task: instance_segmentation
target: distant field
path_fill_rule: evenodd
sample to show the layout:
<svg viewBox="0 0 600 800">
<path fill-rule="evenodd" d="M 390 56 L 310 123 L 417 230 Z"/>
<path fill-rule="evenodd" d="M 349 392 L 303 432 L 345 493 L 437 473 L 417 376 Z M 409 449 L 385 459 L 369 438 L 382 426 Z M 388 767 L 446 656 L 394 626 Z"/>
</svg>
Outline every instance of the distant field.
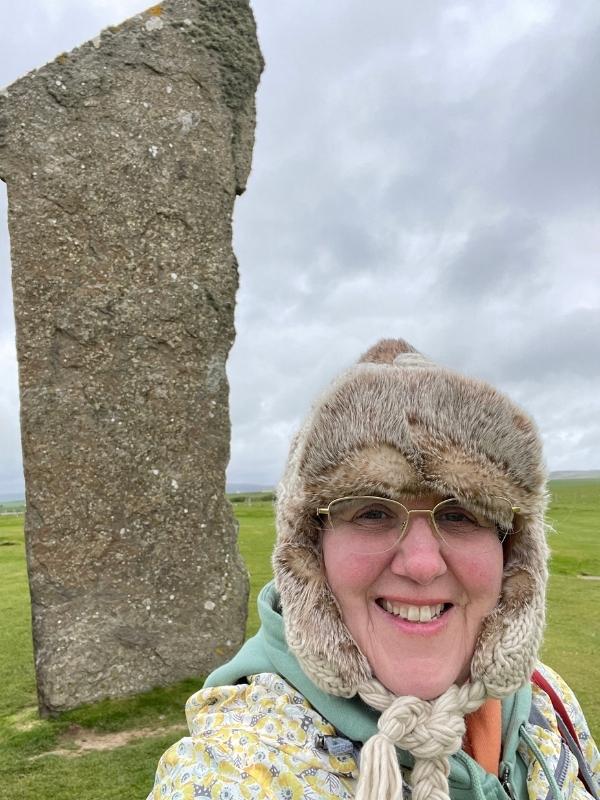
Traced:
<svg viewBox="0 0 600 800">
<path fill-rule="evenodd" d="M 25 505 L 24 501 L 2 501 L 0 504 L 0 516 L 14 514 L 16 515 L 23 514 L 25 510 Z"/>
<path fill-rule="evenodd" d="M 201 685 L 201 676 L 127 700 L 107 701 L 72 712 L 52 721 L 39 721 L 36 716 L 29 610 L 21 517 L 0 516 L 0 687 L 0 796 L 24 800 L 143 800 L 150 789 L 156 763 L 163 750 L 186 731 L 182 708 L 188 695 Z M 578 576 L 600 576 L 600 481 L 553 481 L 550 519 L 557 532 L 549 536 L 553 553 L 549 599 L 549 622 L 543 656 L 576 690 L 596 737 L 600 736 L 600 697 L 598 693 L 598 666 L 600 655 L 600 582 Z M 235 495 L 234 510 L 240 522 L 240 548 L 251 574 L 251 594 L 248 634 L 255 633 L 258 623 L 255 607 L 256 594 L 270 576 L 270 554 L 275 534 L 271 498 Z M 56 749 L 74 751 L 81 733 L 117 736 L 143 729 L 141 739 L 108 751 L 95 751 L 79 757 L 43 754 Z"/>
</svg>

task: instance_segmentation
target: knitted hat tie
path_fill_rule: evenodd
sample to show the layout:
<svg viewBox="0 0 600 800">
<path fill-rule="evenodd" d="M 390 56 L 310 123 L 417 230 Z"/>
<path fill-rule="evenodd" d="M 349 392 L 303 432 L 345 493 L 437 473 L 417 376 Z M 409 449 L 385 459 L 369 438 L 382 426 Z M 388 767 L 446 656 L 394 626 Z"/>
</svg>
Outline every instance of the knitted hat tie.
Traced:
<svg viewBox="0 0 600 800">
<path fill-rule="evenodd" d="M 378 722 L 379 732 L 368 740 L 362 748 L 356 800 L 402 800 L 402 776 L 395 747 L 411 752 L 415 760 L 412 776 L 412 795 L 415 800 L 449 800 L 448 776 L 450 768 L 449 757 L 461 748 L 465 727 L 464 716 L 480 707 L 486 699 L 486 690 L 481 680 L 459 686 L 453 685 L 435 700 L 426 701 L 413 697 L 395 697 L 377 681 L 373 679 L 362 685 L 359 691 L 360 696 L 366 703 L 382 712 Z"/>
</svg>

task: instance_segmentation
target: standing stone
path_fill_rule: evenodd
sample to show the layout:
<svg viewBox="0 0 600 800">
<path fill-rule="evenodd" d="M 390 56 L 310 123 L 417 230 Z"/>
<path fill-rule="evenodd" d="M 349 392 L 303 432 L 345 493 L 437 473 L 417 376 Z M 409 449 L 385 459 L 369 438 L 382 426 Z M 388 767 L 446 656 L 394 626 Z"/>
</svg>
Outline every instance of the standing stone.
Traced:
<svg viewBox="0 0 600 800">
<path fill-rule="evenodd" d="M 231 219 L 235 196 L 243 191 L 250 167 L 255 123 L 254 96 L 263 64 L 248 0 L 167 0 L 14 83 L 0 94 L 0 177 L 7 182 L 27 503 L 25 526 L 40 710 L 46 715 L 105 697 L 138 692 L 188 676 L 201 676 L 232 655 L 244 638 L 249 578 L 237 550 L 234 518 L 223 493 L 230 434 L 226 361 L 234 336 L 233 317 L 238 275 L 231 243 Z"/>
</svg>

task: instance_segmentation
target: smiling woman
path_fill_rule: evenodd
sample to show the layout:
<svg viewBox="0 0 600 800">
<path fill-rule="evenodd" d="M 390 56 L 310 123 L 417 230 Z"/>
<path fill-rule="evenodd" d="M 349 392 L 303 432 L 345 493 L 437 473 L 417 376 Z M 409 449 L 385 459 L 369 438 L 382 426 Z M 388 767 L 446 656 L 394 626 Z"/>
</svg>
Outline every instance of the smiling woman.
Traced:
<svg viewBox="0 0 600 800">
<path fill-rule="evenodd" d="M 262 629 L 187 702 L 190 735 L 169 749 L 159 764 L 152 800 L 208 798 L 356 798 L 360 800 L 400 800 L 411 789 L 414 800 L 507 798 L 588 800 L 597 797 L 600 757 L 575 696 L 554 671 L 536 661 L 544 624 L 547 549 L 545 535 L 546 478 L 537 428 L 522 410 L 492 387 L 433 364 L 402 340 L 384 340 L 367 352 L 356 366 L 339 377 L 313 408 L 293 443 L 277 497 L 277 541 L 273 559 L 275 582 L 266 586 L 258 599 Z"/>
</svg>

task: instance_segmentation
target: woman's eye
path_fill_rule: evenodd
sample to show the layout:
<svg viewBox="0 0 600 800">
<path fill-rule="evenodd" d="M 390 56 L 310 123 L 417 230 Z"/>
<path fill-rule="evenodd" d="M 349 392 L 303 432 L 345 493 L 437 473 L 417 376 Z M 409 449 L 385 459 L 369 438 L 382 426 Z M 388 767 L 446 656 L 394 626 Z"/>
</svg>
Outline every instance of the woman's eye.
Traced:
<svg viewBox="0 0 600 800">
<path fill-rule="evenodd" d="M 477 525 L 478 523 L 476 517 L 471 512 L 459 507 L 453 507 L 442 510 L 436 515 L 436 519 L 442 522 L 453 524 L 462 524 Z"/>
<path fill-rule="evenodd" d="M 382 522 L 391 519 L 391 514 L 386 509 L 374 507 L 362 509 L 356 513 L 353 519 L 354 522 L 367 524 L 370 523 Z"/>
<path fill-rule="evenodd" d="M 377 509 L 367 509 L 369 510 L 362 511 L 357 514 L 357 519 L 381 519 L 385 517 L 385 512 Z"/>
</svg>

